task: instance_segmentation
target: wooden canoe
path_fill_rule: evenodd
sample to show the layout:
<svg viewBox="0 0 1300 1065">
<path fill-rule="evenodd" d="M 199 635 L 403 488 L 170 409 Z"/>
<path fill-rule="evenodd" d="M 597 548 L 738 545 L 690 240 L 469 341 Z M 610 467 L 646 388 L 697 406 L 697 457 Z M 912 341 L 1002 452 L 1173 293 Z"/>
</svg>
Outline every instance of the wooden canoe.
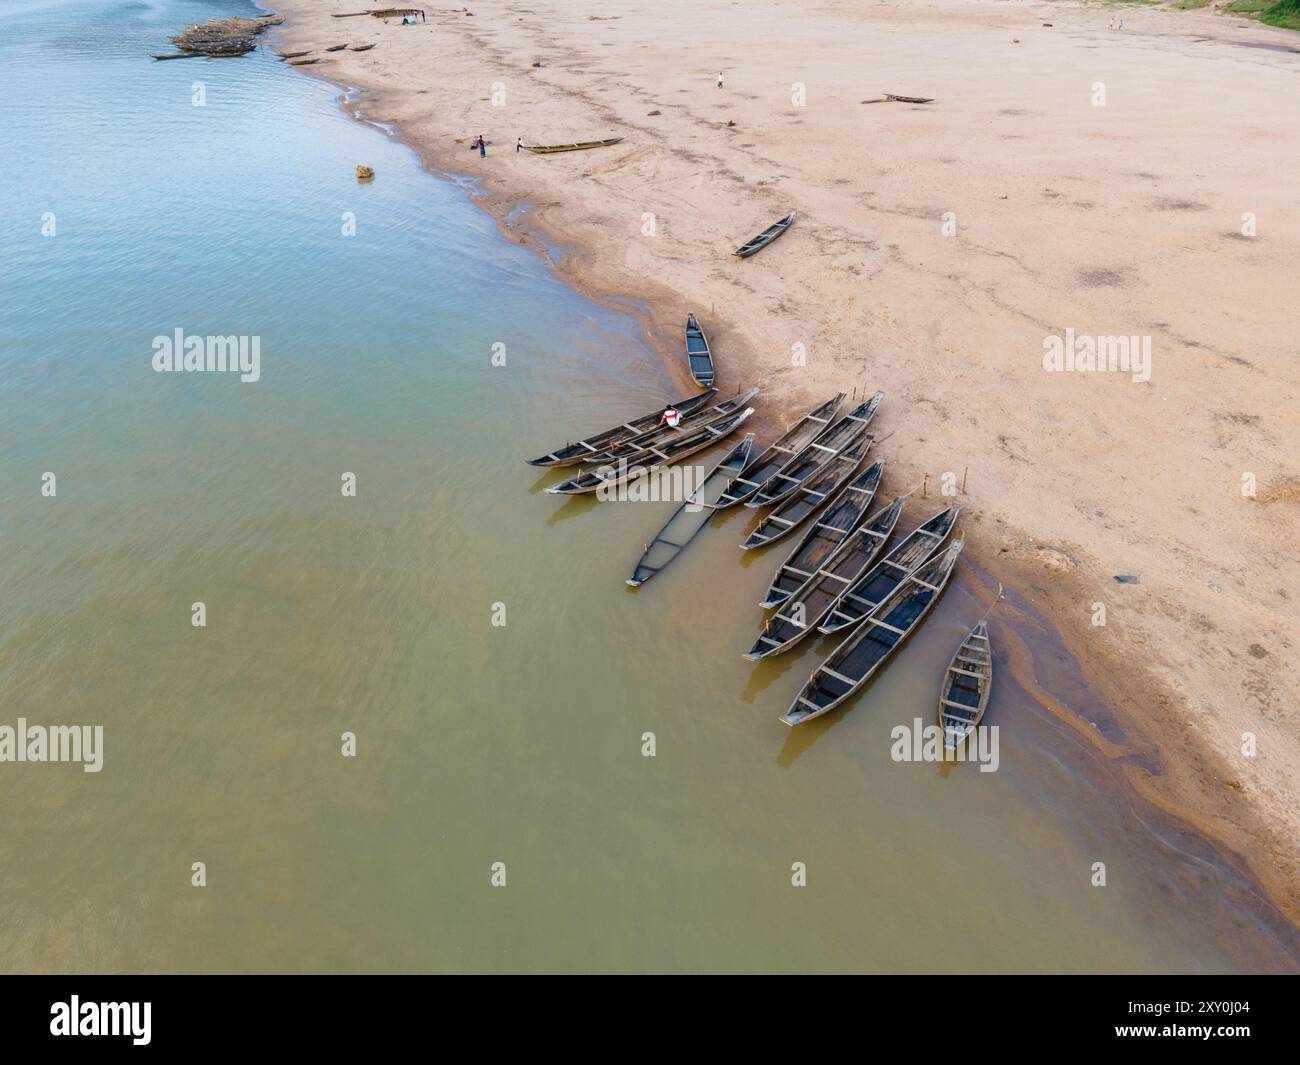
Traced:
<svg viewBox="0 0 1300 1065">
<path fill-rule="evenodd" d="M 158 61 L 194 58 L 205 58 L 205 54 L 200 52 L 179 52 L 181 53 L 159 54 L 153 54 L 152 58 Z"/>
<path fill-rule="evenodd" d="M 635 459 L 640 453 L 662 446 L 675 440 L 685 433 L 730 414 L 742 407 L 758 393 L 758 389 L 752 389 L 747 392 L 736 396 L 710 407 L 696 410 L 683 416 L 676 428 L 662 423 L 654 428 L 630 438 L 611 448 L 587 458 L 586 462 L 603 465 L 614 465 L 621 461 Z"/>
<path fill-rule="evenodd" d="M 938 513 L 903 538 L 888 555 L 850 585 L 844 589 L 819 627 L 821 634 L 832 634 L 853 626 L 860 622 L 914 570 L 928 561 L 941 548 L 957 519 L 961 507 L 953 506 Z"/>
<path fill-rule="evenodd" d="M 614 145 L 622 141 L 623 137 L 614 137 L 601 140 L 544 146 L 524 146 L 526 150 L 535 154 L 550 154 L 591 149 Z"/>
<path fill-rule="evenodd" d="M 945 674 L 939 697 L 939 718 L 943 731 L 945 749 L 954 750 L 969 736 L 984 715 L 990 697 L 992 677 L 992 656 L 986 620 L 981 619 L 959 646 Z"/>
<path fill-rule="evenodd" d="M 348 46 L 346 42 L 345 43 L 326 47 L 323 51 L 327 52 L 334 52 L 346 49 Z"/>
<path fill-rule="evenodd" d="M 742 550 L 754 550 L 765 546 L 789 534 L 848 483 L 865 458 L 873 442 L 871 435 L 864 435 L 856 444 L 833 457 L 813 475 L 805 480 L 777 506 L 765 516 L 740 545 Z"/>
<path fill-rule="evenodd" d="M 705 425 L 691 432 L 682 434 L 672 443 L 640 453 L 635 460 L 622 462 L 616 466 L 600 466 L 578 477 L 547 489 L 547 493 L 569 495 L 588 494 L 604 489 L 612 489 L 632 479 L 655 471 L 717 443 L 739 427 L 753 412 L 753 408 L 746 408 L 719 421 Z"/>
<path fill-rule="evenodd" d="M 358 52 L 369 50 L 375 47 L 375 43 L 366 43 L 368 44 L 356 45 L 352 45 L 351 50 Z"/>
<path fill-rule="evenodd" d="M 630 438 L 662 424 L 662 416 L 668 407 L 662 407 L 650 413 L 561 448 L 555 451 L 528 461 L 530 465 L 544 467 L 557 467 L 573 465 L 587 460 L 589 456 L 597 454 Z M 716 395 L 716 389 L 709 389 L 692 397 L 678 401 L 671 405 L 685 416 L 695 410 L 702 407 Z"/>
<path fill-rule="evenodd" d="M 320 62 L 320 58 L 315 56 L 314 58 L 306 59 L 290 60 L 288 65 L 311 65 Z"/>
<path fill-rule="evenodd" d="M 841 392 L 834 397 L 808 413 L 788 428 L 786 432 L 749 463 L 719 502 L 718 509 L 724 509 L 743 501 L 762 488 L 780 468 L 831 424 L 845 395 Z"/>
<path fill-rule="evenodd" d="M 812 632 L 830 609 L 843 589 L 869 568 L 892 534 L 903 506 L 903 497 L 899 497 L 854 531 L 817 572 L 812 574 L 780 607 L 778 611 L 767 623 L 751 649 L 744 657 L 756 660 L 786 651 Z"/>
<path fill-rule="evenodd" d="M 715 379 L 715 367 L 708 342 L 694 315 L 689 313 L 685 327 L 685 342 L 688 365 L 693 377 L 700 386 L 706 388 L 713 386 Z"/>
<path fill-rule="evenodd" d="M 303 50 L 299 51 L 295 51 L 282 53 L 278 53 L 281 60 L 289 60 L 298 58 L 312 54 L 312 50 Z"/>
<path fill-rule="evenodd" d="M 765 609 L 779 605 L 806 582 L 864 520 L 875 497 L 883 474 L 884 461 L 877 461 L 847 486 L 828 506 L 820 520 L 812 524 L 778 569 L 759 607 Z"/>
<path fill-rule="evenodd" d="M 884 96 L 887 101 L 896 102 L 901 102 L 917 104 L 924 104 L 932 102 L 934 98 L 922 98 L 898 95 L 885 93 Z"/>
<path fill-rule="evenodd" d="M 678 557 L 712 518 L 714 513 L 712 506 L 747 461 L 753 445 L 754 434 L 749 433 L 720 460 L 647 546 L 632 575 L 625 583 L 630 586 L 637 587 L 649 580 Z"/>
<path fill-rule="evenodd" d="M 884 398 L 884 392 L 876 392 L 873 397 L 842 416 L 774 473 L 764 486 L 745 503 L 746 507 L 757 508 L 778 504 L 796 491 L 805 480 L 817 473 L 842 451 L 853 446 L 864 434 Z"/>
<path fill-rule="evenodd" d="M 789 229 L 796 217 L 796 211 L 790 213 L 739 247 L 732 255 L 743 258 L 751 256 L 780 237 Z"/>
<path fill-rule="evenodd" d="M 917 631 L 946 588 L 964 543 L 955 540 L 902 581 L 897 587 L 864 621 L 863 625 L 814 670 L 808 681 L 780 720 L 791 727 L 819 717 L 841 705 L 877 673 L 909 635 Z"/>
</svg>

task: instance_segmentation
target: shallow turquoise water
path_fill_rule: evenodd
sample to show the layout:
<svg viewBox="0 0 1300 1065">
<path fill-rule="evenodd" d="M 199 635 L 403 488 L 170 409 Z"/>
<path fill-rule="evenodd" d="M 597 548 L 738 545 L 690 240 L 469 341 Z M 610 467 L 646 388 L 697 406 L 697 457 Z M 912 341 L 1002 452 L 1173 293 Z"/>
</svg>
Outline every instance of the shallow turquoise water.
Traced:
<svg viewBox="0 0 1300 1065">
<path fill-rule="evenodd" d="M 19 3 L 0 12 L 0 124 L 18 153 L 2 208 L 0 325 L 0 719 L 104 725 L 105 768 L 0 763 L 0 956 L 9 970 L 1212 970 L 1293 967 L 1270 915 L 1211 853 L 1114 791 L 1109 769 L 1011 680 L 1000 681 L 993 713 L 1005 729 L 997 774 L 891 762 L 889 727 L 932 712 L 941 669 L 979 609 L 963 582 L 854 709 L 792 735 L 776 721 L 822 646 L 754 667 L 740 659 L 761 619 L 754 606 L 784 550 L 742 558 L 736 548 L 753 512 L 725 516 L 671 569 L 634 594 L 621 583 L 672 504 L 598 505 L 552 499 L 522 458 L 654 406 L 675 387 L 632 319 L 577 298 L 533 254 L 503 238 L 458 185 L 429 176 L 401 144 L 342 116 L 333 89 L 259 53 L 236 61 L 150 62 L 182 22 L 253 9 L 233 2 Z M 152 371 L 152 339 L 174 331 L 260 337 L 261 381 Z M 995 628 L 995 641 L 1034 633 L 1025 620 Z M 339 757 L 342 732 L 357 733 L 358 758 Z M 809 887 L 790 886 L 792 862 L 808 863 Z M 193 861 L 206 862 L 208 887 L 190 886 Z M 1069 687 L 1067 663 L 1035 663 Z M 375 165 L 377 181 L 358 185 L 355 163 Z M 190 626 L 192 602 L 206 603 L 207 627 Z M 1097 860 L 1110 871 L 1105 890 L 1089 884 Z M 656 733 L 657 757 L 640 756 L 644 731 Z M 509 870 L 504 889 L 488 884 L 495 861 Z M 57 474 L 55 498 L 39 493 L 44 472 Z M 340 494 L 343 473 L 357 475 L 356 498 Z"/>
</svg>

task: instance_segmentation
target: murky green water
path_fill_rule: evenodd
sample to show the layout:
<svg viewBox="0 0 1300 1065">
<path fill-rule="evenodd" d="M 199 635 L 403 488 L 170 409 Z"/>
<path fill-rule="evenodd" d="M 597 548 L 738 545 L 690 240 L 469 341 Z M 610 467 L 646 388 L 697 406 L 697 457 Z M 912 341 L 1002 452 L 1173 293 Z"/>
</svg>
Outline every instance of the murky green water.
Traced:
<svg viewBox="0 0 1300 1065">
<path fill-rule="evenodd" d="M 1002 672 L 989 720 L 1003 728 L 997 773 L 892 762 L 890 727 L 932 715 L 943 665 L 975 616 L 969 566 L 918 636 L 851 710 L 792 733 L 776 721 L 824 644 L 755 667 L 741 658 L 761 620 L 756 604 L 785 548 L 743 557 L 736 548 L 754 512 L 726 514 L 672 568 L 635 593 L 621 583 L 673 505 L 559 501 L 520 459 L 654 405 L 675 387 L 630 320 L 575 297 L 531 254 L 501 238 L 458 187 L 423 173 L 403 146 L 342 116 L 332 90 L 262 53 L 236 61 L 150 62 L 183 21 L 250 10 L 235 2 L 80 3 L 19 1 L 0 12 L 0 117 L 10 158 L 0 231 L 0 685 L 0 723 L 101 724 L 106 732 L 102 773 L 67 765 L 0 763 L 0 957 L 6 970 L 893 970 L 1038 971 L 1294 969 L 1283 931 L 1209 851 L 1113 790 L 1109 768 Z M 260 336 L 261 380 L 152 371 L 152 339 L 181 327 L 188 333 Z M 1035 636 L 1015 603 L 994 625 L 995 642 Z M 1065 662 L 1036 663 L 1069 701 L 1083 698 Z M 342 732 L 357 734 L 358 757 L 340 757 Z M 791 887 L 791 863 L 807 863 L 808 887 Z M 356 162 L 377 167 L 373 185 L 355 183 Z M 190 886 L 194 861 L 207 863 L 207 887 Z M 1108 886 L 1090 886 L 1095 861 L 1106 862 Z M 190 625 L 193 602 L 206 604 L 206 628 Z M 488 883 L 496 861 L 507 865 L 506 887 Z M 57 475 L 57 496 L 41 496 L 43 473 Z M 657 756 L 642 757 L 642 733 L 655 733 Z M 356 474 L 356 498 L 340 494 L 343 474 Z"/>
</svg>

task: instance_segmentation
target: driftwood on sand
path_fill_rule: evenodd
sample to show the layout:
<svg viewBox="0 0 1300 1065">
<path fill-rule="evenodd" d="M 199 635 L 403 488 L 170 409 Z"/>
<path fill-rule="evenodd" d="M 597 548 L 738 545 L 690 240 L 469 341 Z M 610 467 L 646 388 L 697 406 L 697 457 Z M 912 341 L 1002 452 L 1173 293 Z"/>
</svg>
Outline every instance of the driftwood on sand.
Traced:
<svg viewBox="0 0 1300 1065">
<path fill-rule="evenodd" d="M 259 18 L 232 17 L 221 19 L 212 19 L 205 23 L 189 24 L 184 30 L 169 39 L 181 50 L 176 54 L 158 58 L 177 58 L 187 56 L 228 57 L 243 55 L 255 49 L 257 36 L 270 27 L 283 23 L 284 19 L 276 15 Z"/>
</svg>

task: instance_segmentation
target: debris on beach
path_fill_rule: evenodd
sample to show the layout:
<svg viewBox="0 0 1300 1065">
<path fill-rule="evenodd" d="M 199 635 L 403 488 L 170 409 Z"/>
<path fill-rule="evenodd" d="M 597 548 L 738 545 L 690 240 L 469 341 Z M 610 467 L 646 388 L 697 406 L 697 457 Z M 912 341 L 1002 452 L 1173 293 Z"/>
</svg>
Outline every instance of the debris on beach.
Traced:
<svg viewBox="0 0 1300 1065">
<path fill-rule="evenodd" d="M 180 58 L 189 56 L 230 57 L 240 56 L 254 50 L 257 37 L 267 29 L 285 22 L 282 16 L 268 16 L 259 18 L 232 17 L 221 19 L 212 19 L 205 23 L 191 24 L 170 39 L 180 50 L 179 54 L 159 58 Z"/>
<path fill-rule="evenodd" d="M 1119 583 L 1126 584 L 1137 584 L 1141 582 L 1138 577 L 1134 575 L 1122 574 L 1124 575 L 1114 575 L 1114 580 Z"/>
<path fill-rule="evenodd" d="M 362 164 L 357 164 L 355 170 L 358 181 L 364 181 L 373 180 L 375 173 L 373 167 Z"/>
<path fill-rule="evenodd" d="M 658 110 L 653 110 L 647 113 L 648 117 L 658 116 L 662 115 L 662 111 Z"/>
</svg>

